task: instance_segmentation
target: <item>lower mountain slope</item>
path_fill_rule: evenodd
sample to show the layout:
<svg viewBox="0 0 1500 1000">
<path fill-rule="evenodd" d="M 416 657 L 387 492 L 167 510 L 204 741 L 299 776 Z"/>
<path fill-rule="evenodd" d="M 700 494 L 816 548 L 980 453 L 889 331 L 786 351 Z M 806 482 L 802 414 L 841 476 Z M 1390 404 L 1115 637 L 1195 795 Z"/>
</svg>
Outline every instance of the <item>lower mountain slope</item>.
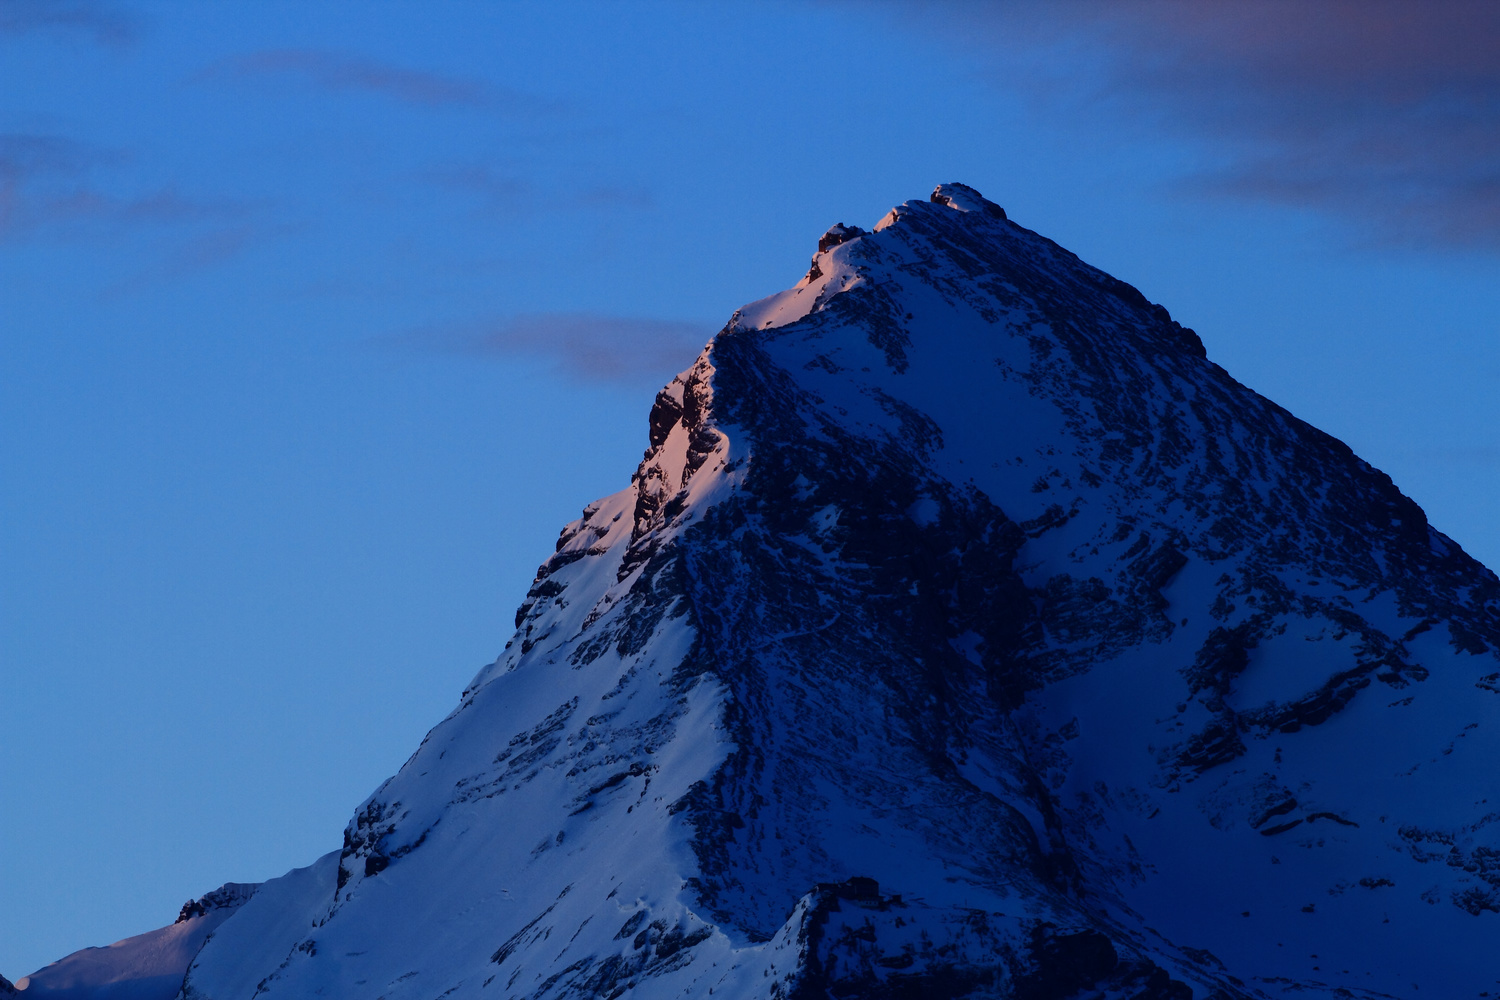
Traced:
<svg viewBox="0 0 1500 1000">
<path fill-rule="evenodd" d="M 12 984 L 0 977 L 0 996 L 23 996 L 28 1000 L 172 1000 L 180 993 L 186 968 L 213 932 L 256 892 L 257 885 L 228 883 L 200 898 L 185 903 L 174 924 L 101 947 L 82 949 Z"/>
<path fill-rule="evenodd" d="M 263 886 L 213 933 L 184 975 L 183 1000 L 273 997 L 842 997 L 1185 998 L 1481 996 L 1500 992 L 1500 966 L 1489 956 L 1500 917 L 1500 789 L 1491 790 L 1500 732 L 1500 583 L 1346 446 L 1233 381 L 1162 307 L 1032 232 L 964 185 L 941 185 L 929 200 L 899 205 L 871 231 L 834 226 L 796 287 L 744 307 L 652 407 L 648 451 L 630 484 L 565 528 L 516 617 L 517 634 L 401 769 L 360 807 L 338 853 Z"/>
</svg>

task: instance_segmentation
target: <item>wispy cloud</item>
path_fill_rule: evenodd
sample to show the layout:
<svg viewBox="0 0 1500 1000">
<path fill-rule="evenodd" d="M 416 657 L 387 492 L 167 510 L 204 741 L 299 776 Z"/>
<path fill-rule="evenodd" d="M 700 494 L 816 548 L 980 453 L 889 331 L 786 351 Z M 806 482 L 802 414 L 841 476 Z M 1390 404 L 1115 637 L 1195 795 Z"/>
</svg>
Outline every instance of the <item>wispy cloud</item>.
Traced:
<svg viewBox="0 0 1500 1000">
<path fill-rule="evenodd" d="M 1119 0 L 1109 3 L 1037 4 L 968 4 L 937 1 L 921 5 L 917 20 L 979 49 L 1006 86 L 1021 88 L 1092 129 L 1134 128 L 1196 144 L 1206 164 L 1183 187 L 1198 194 L 1267 200 L 1336 214 L 1375 241 L 1500 251 L 1500 4 L 1476 0 L 1324 0 L 1318 3 L 1272 3 L 1261 0 Z"/>
<path fill-rule="evenodd" d="M 81 36 L 101 44 L 122 45 L 134 42 L 139 26 L 136 18 L 118 5 L 100 0 L 0 0 L 0 35 L 16 35 L 43 32 L 66 36 Z"/>
<path fill-rule="evenodd" d="M 298 79 L 327 91 L 365 93 L 415 105 L 430 107 L 458 107 L 525 112 L 547 110 L 544 101 L 476 79 L 441 74 L 404 67 L 358 55 L 315 49 L 279 49 L 259 51 L 219 62 L 199 74 L 199 79 L 245 79 L 283 77 Z"/>
<path fill-rule="evenodd" d="M 142 193 L 124 194 L 109 190 L 97 175 L 130 159 L 123 151 L 101 147 L 60 135 L 11 133 L 0 134 L 0 240 L 60 227 L 113 226 L 169 226 L 242 220 L 262 207 L 241 199 L 191 197 L 170 184 Z"/>
<path fill-rule="evenodd" d="M 91 188 L 80 187 L 64 193 L 19 197 L 0 189 L 0 240 L 39 235 L 83 236 L 100 229 L 184 226 L 240 220 L 253 213 L 256 206 L 241 201 L 192 198 L 169 186 L 143 195 L 122 196 Z"/>
<path fill-rule="evenodd" d="M 125 157 L 119 151 L 106 149 L 59 135 L 8 133 L 0 135 L 0 240 L 43 224 L 56 213 L 59 203 L 75 201 L 85 192 L 83 185 L 88 174 L 96 167 L 120 162 Z"/>
<path fill-rule="evenodd" d="M 712 324 L 579 313 L 547 313 L 516 316 L 506 319 L 415 330 L 395 338 L 398 343 L 418 350 L 482 357 L 524 357 L 550 362 L 557 371 L 588 381 L 637 383 L 652 379 L 664 379 L 689 366 L 713 332 Z"/>
<path fill-rule="evenodd" d="M 130 159 L 123 151 L 100 147 L 59 135 L 0 133 L 0 243 L 45 239 L 94 241 L 114 246 L 130 240 L 130 246 L 147 248 L 137 275 L 106 290 L 105 295 L 118 295 L 146 284 L 178 277 L 234 258 L 255 244 L 280 237 L 299 228 L 274 219 L 271 206 L 262 202 L 187 194 L 171 183 L 140 191 L 122 191 L 119 177 L 111 170 Z M 145 245 L 133 242 L 145 236 Z"/>
<path fill-rule="evenodd" d="M 0 134 L 0 182 L 20 183 L 36 177 L 65 175 L 75 176 L 96 165 L 118 162 L 123 154 L 58 135 L 15 133 Z"/>
</svg>

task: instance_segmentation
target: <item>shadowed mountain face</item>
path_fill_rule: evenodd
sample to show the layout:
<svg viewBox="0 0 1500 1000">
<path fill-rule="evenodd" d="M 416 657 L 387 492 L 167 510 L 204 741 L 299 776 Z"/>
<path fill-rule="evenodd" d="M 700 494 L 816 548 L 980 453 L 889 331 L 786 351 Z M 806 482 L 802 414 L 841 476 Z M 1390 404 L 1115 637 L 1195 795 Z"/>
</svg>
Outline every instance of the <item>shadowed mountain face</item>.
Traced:
<svg viewBox="0 0 1500 1000">
<path fill-rule="evenodd" d="M 1346 447 L 1233 381 L 1160 306 L 1026 229 L 964 185 L 941 185 L 929 201 L 903 203 L 870 231 L 834 226 L 796 287 L 745 307 L 653 405 L 647 453 L 631 483 L 565 528 L 517 616 L 517 634 L 404 766 L 355 815 L 338 853 L 263 886 L 215 931 L 185 974 L 184 998 L 433 997 L 1087 997 L 1472 996 L 1498 989 L 1491 945 L 1500 926 L 1500 663 L 1500 582 L 1429 525 L 1420 509 Z"/>
</svg>

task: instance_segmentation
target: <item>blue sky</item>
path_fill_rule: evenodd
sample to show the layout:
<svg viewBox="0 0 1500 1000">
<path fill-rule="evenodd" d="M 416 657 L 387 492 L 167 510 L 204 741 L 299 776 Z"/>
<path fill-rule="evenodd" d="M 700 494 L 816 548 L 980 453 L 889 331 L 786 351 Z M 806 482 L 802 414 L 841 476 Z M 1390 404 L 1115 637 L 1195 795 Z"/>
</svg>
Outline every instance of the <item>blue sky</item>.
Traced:
<svg viewBox="0 0 1500 1000">
<path fill-rule="evenodd" d="M 1490 4 L 817 4 L 118 4 L 0 0 L 0 802 L 0 972 L 14 979 L 67 952 L 169 923 L 182 902 L 227 880 L 262 881 L 335 847 L 356 804 L 398 766 L 509 636 L 511 615 L 560 527 L 587 502 L 624 486 L 640 454 L 651 396 L 741 304 L 793 284 L 830 223 L 872 224 L 892 205 L 956 179 L 1168 307 L 1235 377 L 1348 442 L 1426 508 L 1434 523 L 1492 566 L 1500 565 L 1494 498 L 1500 483 L 1500 18 Z"/>
</svg>

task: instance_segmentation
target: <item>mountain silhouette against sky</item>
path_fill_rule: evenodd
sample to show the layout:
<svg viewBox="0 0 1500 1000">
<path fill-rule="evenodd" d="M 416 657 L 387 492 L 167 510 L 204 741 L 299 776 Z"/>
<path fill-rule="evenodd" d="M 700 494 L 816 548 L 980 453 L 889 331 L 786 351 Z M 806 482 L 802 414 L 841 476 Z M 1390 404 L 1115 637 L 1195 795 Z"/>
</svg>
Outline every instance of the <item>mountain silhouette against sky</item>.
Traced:
<svg viewBox="0 0 1500 1000">
<path fill-rule="evenodd" d="M 1351 449 L 1234 381 L 1163 307 L 1019 224 L 968 186 L 948 183 L 864 229 L 834 225 L 796 286 L 743 307 L 651 407 L 648 450 L 630 483 L 565 527 L 516 616 L 516 634 L 399 771 L 358 808 L 337 851 L 261 886 L 230 885 L 186 905 L 177 923 L 110 947 L 81 951 L 18 982 L 24 997 L 131 1000 L 542 998 L 1062 998 L 1461 997 L 1500 995 L 1500 745 L 1500 583 Z"/>
</svg>

